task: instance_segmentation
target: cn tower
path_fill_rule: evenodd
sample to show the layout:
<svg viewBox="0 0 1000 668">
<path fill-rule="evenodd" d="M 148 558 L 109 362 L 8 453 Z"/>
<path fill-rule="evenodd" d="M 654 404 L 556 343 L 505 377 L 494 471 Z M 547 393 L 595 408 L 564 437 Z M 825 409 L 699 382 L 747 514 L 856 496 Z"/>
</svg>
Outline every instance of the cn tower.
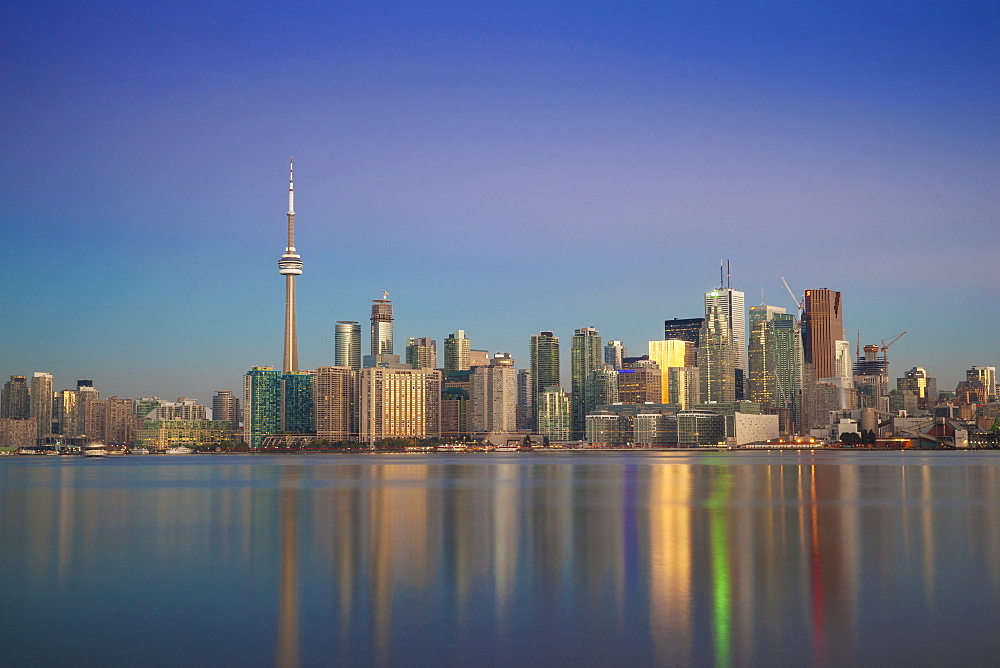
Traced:
<svg viewBox="0 0 1000 668">
<path fill-rule="evenodd" d="M 290 158 L 287 223 L 287 246 L 279 261 L 279 273 L 285 276 L 286 288 L 283 374 L 298 371 L 297 335 L 296 319 L 296 290 L 295 283 L 296 277 L 302 273 L 303 264 L 300 257 L 296 252 L 294 240 L 294 196 L 292 160 Z"/>
</svg>

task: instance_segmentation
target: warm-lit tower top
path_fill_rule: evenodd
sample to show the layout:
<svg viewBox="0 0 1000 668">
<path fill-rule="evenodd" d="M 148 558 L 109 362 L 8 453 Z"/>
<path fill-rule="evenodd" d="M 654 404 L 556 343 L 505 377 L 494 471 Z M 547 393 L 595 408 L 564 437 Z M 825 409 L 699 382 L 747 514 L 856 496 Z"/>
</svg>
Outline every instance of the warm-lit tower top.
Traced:
<svg viewBox="0 0 1000 668">
<path fill-rule="evenodd" d="M 294 221 L 295 217 L 294 206 L 293 168 L 291 158 L 290 160 L 288 201 L 287 224 L 287 244 L 285 252 L 279 261 L 279 273 L 283 275 L 301 275 L 303 264 L 299 256 L 296 252 L 294 240 Z"/>
</svg>

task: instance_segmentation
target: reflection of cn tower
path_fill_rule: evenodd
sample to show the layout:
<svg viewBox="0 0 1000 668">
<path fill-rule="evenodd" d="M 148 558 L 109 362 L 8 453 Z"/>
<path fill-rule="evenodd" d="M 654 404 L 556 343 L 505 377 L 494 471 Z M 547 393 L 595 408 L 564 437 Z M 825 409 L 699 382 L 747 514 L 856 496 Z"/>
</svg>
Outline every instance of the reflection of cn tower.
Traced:
<svg viewBox="0 0 1000 668">
<path fill-rule="evenodd" d="M 291 489 L 285 489 L 281 491 L 280 508 L 281 531 L 279 602 L 276 659 L 276 665 L 284 668 L 299 666 L 299 619 L 297 565 L 297 519 L 295 511 L 296 491 Z"/>
<path fill-rule="evenodd" d="M 295 284 L 296 276 L 301 275 L 303 264 L 296 250 L 294 242 L 294 197 L 292 163 L 290 158 L 290 175 L 288 197 L 287 228 L 287 246 L 285 252 L 279 260 L 279 273 L 285 276 L 286 282 L 286 294 L 284 344 L 283 373 L 288 373 L 298 371 L 296 312 L 296 291 Z"/>
</svg>

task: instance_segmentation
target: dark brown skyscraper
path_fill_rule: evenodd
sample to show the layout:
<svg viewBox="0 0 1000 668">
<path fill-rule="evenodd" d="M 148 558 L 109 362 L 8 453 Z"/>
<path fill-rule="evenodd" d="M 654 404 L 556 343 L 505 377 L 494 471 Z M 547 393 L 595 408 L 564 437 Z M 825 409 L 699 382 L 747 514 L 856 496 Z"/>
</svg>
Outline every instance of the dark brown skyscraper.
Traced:
<svg viewBox="0 0 1000 668">
<path fill-rule="evenodd" d="M 829 378 L 835 376 L 836 347 L 835 342 L 844 339 L 842 304 L 842 293 L 824 288 L 805 291 L 805 304 L 802 319 L 802 338 L 805 363 L 814 365 L 816 378 Z"/>
</svg>

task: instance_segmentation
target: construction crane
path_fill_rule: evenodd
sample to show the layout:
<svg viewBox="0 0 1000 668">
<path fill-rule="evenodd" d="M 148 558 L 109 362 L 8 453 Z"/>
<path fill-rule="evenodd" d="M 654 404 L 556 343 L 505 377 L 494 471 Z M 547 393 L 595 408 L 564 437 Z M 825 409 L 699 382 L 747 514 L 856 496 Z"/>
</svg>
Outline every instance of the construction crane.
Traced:
<svg viewBox="0 0 1000 668">
<path fill-rule="evenodd" d="M 882 351 L 883 361 L 885 365 L 885 372 L 888 379 L 889 368 L 888 363 L 887 352 L 888 348 L 901 338 L 901 337 L 907 333 L 906 330 L 895 337 L 887 344 L 883 338 L 882 343 L 880 350 Z"/>
<path fill-rule="evenodd" d="M 799 319 L 801 320 L 802 311 L 804 310 L 804 300 L 799 300 L 794 293 L 783 276 L 781 280 L 789 294 L 792 297 L 794 304 L 795 302 L 799 311 Z"/>
</svg>

